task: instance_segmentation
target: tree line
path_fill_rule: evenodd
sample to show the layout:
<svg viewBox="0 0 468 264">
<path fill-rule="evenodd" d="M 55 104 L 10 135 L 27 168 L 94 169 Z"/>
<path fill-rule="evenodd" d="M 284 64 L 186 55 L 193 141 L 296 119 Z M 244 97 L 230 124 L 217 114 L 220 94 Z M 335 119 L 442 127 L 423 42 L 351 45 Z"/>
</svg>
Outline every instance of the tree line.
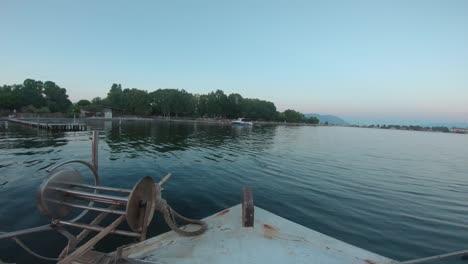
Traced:
<svg viewBox="0 0 468 264">
<path fill-rule="evenodd" d="M 65 89 L 50 81 L 44 82 L 28 79 L 21 85 L 5 85 L 0 88 L 0 110 L 11 110 L 45 112 L 61 112 L 78 113 L 82 110 L 92 112 L 102 112 L 104 107 L 110 107 L 127 115 L 175 117 L 190 117 L 225 118 L 232 119 L 242 117 L 263 121 L 300 122 L 318 124 L 319 120 L 315 117 L 307 118 L 301 113 L 290 109 L 283 112 L 278 112 L 273 102 L 251 98 L 245 98 L 236 93 L 226 94 L 220 89 L 206 94 L 192 94 L 183 89 L 160 89 L 151 92 L 134 88 L 122 88 L 121 84 L 113 83 L 105 98 L 97 97 L 91 100 L 81 100 L 74 104 L 69 101 Z"/>
<path fill-rule="evenodd" d="M 55 83 L 51 81 L 42 82 L 31 79 L 26 79 L 23 84 L 7 85 L 0 86 L 0 110 L 5 111 L 11 111 L 15 110 L 21 112 L 43 113 L 66 112 L 69 110 L 72 104 L 68 97 L 66 89 L 59 86 Z"/>
</svg>

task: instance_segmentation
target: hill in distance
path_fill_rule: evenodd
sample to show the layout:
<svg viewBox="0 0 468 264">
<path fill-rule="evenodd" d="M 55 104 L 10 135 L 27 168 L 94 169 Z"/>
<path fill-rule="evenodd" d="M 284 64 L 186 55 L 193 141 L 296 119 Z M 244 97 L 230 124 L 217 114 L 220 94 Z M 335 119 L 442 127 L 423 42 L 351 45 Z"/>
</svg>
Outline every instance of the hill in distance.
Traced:
<svg viewBox="0 0 468 264">
<path fill-rule="evenodd" d="M 320 120 L 320 124 L 323 124 L 327 122 L 331 125 L 349 125 L 349 123 L 348 123 L 339 117 L 332 115 L 324 115 L 313 113 L 307 113 L 309 114 L 304 114 L 305 117 L 315 117 L 319 119 Z"/>
</svg>

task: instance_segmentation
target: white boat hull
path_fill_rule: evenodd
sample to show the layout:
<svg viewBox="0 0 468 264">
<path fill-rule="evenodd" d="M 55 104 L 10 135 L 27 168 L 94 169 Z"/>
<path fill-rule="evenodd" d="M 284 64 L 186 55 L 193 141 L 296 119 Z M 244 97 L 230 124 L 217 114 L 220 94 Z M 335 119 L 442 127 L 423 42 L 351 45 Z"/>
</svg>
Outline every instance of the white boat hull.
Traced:
<svg viewBox="0 0 468 264">
<path fill-rule="evenodd" d="M 251 122 L 235 121 L 232 121 L 233 126 L 234 125 L 247 126 L 251 126 L 254 124 Z"/>
<path fill-rule="evenodd" d="M 352 264 L 372 264 L 399 263 L 392 260 L 327 236 L 290 221 L 255 206 L 255 216 L 254 227 L 243 227 L 241 221 L 242 208 L 240 204 L 204 219 L 209 227 L 207 232 L 197 237 L 183 237 L 172 231 L 128 247 L 123 250 L 123 255 L 131 259 L 143 261 L 147 263 L 175 263 L 179 264 L 200 263 L 230 263 L 234 264 L 243 263 L 316 263 L 339 264 L 345 263 Z M 194 228 L 189 225 L 188 229 Z"/>
</svg>

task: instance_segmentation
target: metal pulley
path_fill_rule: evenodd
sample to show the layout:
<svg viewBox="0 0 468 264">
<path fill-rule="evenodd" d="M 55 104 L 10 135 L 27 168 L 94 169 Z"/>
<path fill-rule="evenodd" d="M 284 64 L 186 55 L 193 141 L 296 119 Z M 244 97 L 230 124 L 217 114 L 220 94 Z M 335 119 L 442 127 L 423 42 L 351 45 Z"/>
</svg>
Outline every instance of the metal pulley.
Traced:
<svg viewBox="0 0 468 264">
<path fill-rule="evenodd" d="M 140 232 L 144 229 L 143 223 L 149 224 L 154 214 L 154 210 L 150 210 L 146 213 L 146 208 L 153 208 L 157 190 L 154 182 L 152 178 L 148 176 L 144 177 L 134 186 L 132 190 L 94 185 L 85 184 L 85 179 L 76 169 L 64 168 L 54 173 L 42 183 L 37 193 L 37 206 L 41 213 L 47 216 L 57 224 L 67 225 L 84 228 L 97 229 L 94 227 L 75 223 L 88 211 L 93 211 L 102 212 L 119 215 L 124 215 L 129 226 L 134 232 Z M 68 221 L 63 219 L 71 214 L 73 209 L 80 209 L 85 210 L 77 217 Z M 109 206 L 118 207 L 115 209 L 109 207 Z M 84 205 L 83 202 L 90 202 Z"/>
</svg>

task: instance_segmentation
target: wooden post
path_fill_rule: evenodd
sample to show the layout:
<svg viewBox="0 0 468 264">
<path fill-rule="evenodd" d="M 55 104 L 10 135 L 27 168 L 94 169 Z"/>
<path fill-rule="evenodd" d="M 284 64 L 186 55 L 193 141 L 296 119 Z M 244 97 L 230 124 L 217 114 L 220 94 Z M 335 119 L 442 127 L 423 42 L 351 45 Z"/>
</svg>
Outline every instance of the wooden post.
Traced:
<svg viewBox="0 0 468 264">
<path fill-rule="evenodd" d="M 254 211 L 253 194 L 252 189 L 249 187 L 244 187 L 243 189 L 242 210 L 242 223 L 243 227 L 253 227 L 254 225 Z"/>
<path fill-rule="evenodd" d="M 92 163 L 95 171 L 97 174 L 98 168 L 98 139 L 99 141 L 98 135 L 98 131 L 94 130 L 93 129 L 92 136 Z"/>
</svg>

